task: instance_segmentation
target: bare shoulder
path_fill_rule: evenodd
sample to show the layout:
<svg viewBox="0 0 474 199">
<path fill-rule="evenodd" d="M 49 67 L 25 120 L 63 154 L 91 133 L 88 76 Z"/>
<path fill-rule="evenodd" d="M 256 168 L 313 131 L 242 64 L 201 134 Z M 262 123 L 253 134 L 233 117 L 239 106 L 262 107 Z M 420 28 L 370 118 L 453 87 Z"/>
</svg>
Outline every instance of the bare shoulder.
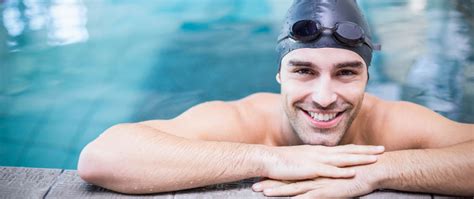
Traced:
<svg viewBox="0 0 474 199">
<path fill-rule="evenodd" d="M 233 102 L 236 107 L 238 107 L 240 113 L 243 118 L 243 122 L 245 125 L 245 129 L 251 129 L 247 131 L 258 136 L 259 144 L 274 145 L 278 145 L 276 140 L 275 135 L 281 134 L 282 128 L 281 130 L 282 123 L 281 118 L 283 110 L 281 104 L 281 95 L 272 93 L 265 93 L 256 93 L 248 96 L 240 100 Z"/>
<path fill-rule="evenodd" d="M 234 101 L 233 103 L 247 107 L 247 106 L 259 109 L 261 111 L 271 111 L 275 109 L 272 107 L 278 106 L 281 102 L 280 97 L 281 99 L 281 95 L 279 94 L 271 93 L 261 92 L 259 93 L 255 93 L 248 96 L 237 101 Z"/>
<path fill-rule="evenodd" d="M 453 121 L 423 106 L 411 102 L 401 101 L 386 101 L 372 95 L 366 94 L 367 100 L 366 104 L 369 108 L 369 134 L 377 144 L 381 144 L 386 146 L 388 150 L 416 149 L 419 148 L 435 148 L 448 146 L 472 140 L 474 136 L 472 132 L 474 128 L 472 124 L 464 124 Z"/>
<path fill-rule="evenodd" d="M 266 126 L 269 119 L 268 117 L 272 115 L 272 106 L 279 107 L 274 105 L 279 102 L 279 95 L 268 93 L 256 93 L 235 101 L 211 101 L 199 104 L 189 109 L 178 116 L 170 120 L 157 120 L 147 121 L 140 123 L 162 131 L 166 133 L 186 138 L 213 141 L 224 141 L 259 144 L 267 144 Z"/>
</svg>

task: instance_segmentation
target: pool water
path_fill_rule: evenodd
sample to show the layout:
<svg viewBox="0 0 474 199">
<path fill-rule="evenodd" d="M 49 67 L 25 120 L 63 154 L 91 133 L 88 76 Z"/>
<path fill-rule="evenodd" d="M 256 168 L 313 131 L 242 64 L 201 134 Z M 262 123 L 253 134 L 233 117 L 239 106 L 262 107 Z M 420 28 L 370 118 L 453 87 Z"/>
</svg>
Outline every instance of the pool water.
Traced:
<svg viewBox="0 0 474 199">
<path fill-rule="evenodd" d="M 291 1 L 279 0 L 177 0 L 173 1 L 155 0 L 124 1 L 120 0 L 0 0 L 0 165 L 75 169 L 78 156 L 82 148 L 107 128 L 118 123 L 171 118 L 194 105 L 209 100 L 235 100 L 255 92 L 279 92 L 279 86 L 275 80 L 277 68 L 277 56 L 274 49 L 281 22 Z M 473 51 L 474 9 L 473 1 L 431 0 L 359 0 L 372 28 L 375 40 L 383 44 L 383 51 L 377 52 L 370 70 L 371 76 L 367 91 L 385 99 L 411 101 L 428 107 L 454 120 L 474 123 L 474 55 Z"/>
</svg>

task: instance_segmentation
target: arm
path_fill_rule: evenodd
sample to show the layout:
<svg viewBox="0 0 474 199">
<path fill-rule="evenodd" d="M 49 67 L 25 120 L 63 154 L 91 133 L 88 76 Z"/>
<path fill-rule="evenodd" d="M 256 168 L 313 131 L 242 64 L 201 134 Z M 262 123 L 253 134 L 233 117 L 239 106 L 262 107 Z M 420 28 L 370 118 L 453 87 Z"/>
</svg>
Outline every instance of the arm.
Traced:
<svg viewBox="0 0 474 199">
<path fill-rule="evenodd" d="M 260 157 L 266 157 L 264 146 L 238 143 L 201 141 L 186 139 L 164 133 L 140 124 L 123 124 L 112 127 L 96 140 L 90 144 L 82 151 L 78 167 L 79 175 L 85 180 L 94 184 L 113 190 L 126 193 L 149 193 L 170 191 L 197 187 L 217 183 L 227 182 L 262 175 L 264 161 Z"/>
<path fill-rule="evenodd" d="M 379 172 L 375 172 L 378 174 L 376 188 L 383 188 L 419 192 L 427 192 L 452 195 L 474 196 L 474 141 L 468 141 L 468 142 L 444 148 L 419 150 L 408 150 L 388 152 L 380 156 L 379 161 L 373 165 Z"/>
<path fill-rule="evenodd" d="M 282 179 L 303 179 L 320 176 L 335 177 L 349 177 L 355 174 L 348 169 L 338 168 L 351 165 L 372 163 L 376 160 L 369 154 L 377 154 L 383 151 L 366 146 L 345 146 L 330 148 L 305 146 L 285 147 L 275 147 L 262 145 L 270 143 L 267 135 L 263 129 L 271 129 L 262 118 L 269 118 L 259 113 L 265 111 L 247 111 L 259 109 L 248 106 L 249 102 L 256 100 L 251 97 L 240 101 L 228 103 L 222 102 L 205 103 L 192 108 L 173 120 L 151 121 L 133 124 L 123 124 L 117 125 L 107 130 L 98 138 L 85 147 L 81 153 L 78 168 L 79 175 L 85 180 L 92 183 L 115 191 L 129 193 L 150 193 L 170 191 L 198 187 L 211 184 L 233 181 L 251 177 L 261 176 Z"/>
<path fill-rule="evenodd" d="M 228 103 L 215 101 L 197 105 L 174 119 L 149 121 L 131 124 L 119 124 L 108 129 L 95 140 L 86 146 L 81 153 L 78 165 L 78 174 L 85 180 L 94 184 L 116 191 L 128 193 L 148 193 L 178 190 L 231 181 L 263 175 L 263 159 L 258 157 L 266 156 L 266 148 L 256 141 L 262 137 L 256 134 L 248 135 L 240 131 L 240 126 L 242 122 L 236 103 Z M 249 144 L 236 143 L 238 140 Z"/>
<path fill-rule="evenodd" d="M 473 181 L 474 177 L 474 125 L 458 123 L 450 120 L 424 107 L 412 103 L 404 102 L 381 102 L 387 104 L 388 109 L 391 113 L 386 116 L 387 121 L 379 128 L 388 130 L 385 137 L 392 140 L 390 146 L 395 150 L 402 150 L 386 153 L 380 157 L 383 161 L 379 163 L 380 169 L 385 169 L 384 175 L 380 176 L 380 188 L 388 188 L 408 191 L 429 192 L 445 194 L 464 195 L 474 195 L 474 185 Z M 385 140 L 384 143 L 389 143 L 389 140 Z"/>
</svg>

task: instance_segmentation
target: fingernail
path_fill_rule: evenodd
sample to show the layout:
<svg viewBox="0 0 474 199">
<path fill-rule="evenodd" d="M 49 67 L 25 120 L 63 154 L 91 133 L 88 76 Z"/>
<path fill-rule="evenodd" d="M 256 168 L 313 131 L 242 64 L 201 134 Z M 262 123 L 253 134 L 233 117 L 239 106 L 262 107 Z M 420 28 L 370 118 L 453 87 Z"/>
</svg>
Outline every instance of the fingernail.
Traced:
<svg viewBox="0 0 474 199">
<path fill-rule="evenodd" d="M 377 146 L 377 150 L 385 150 L 385 147 L 383 146 Z"/>
<path fill-rule="evenodd" d="M 261 191 L 261 185 L 257 183 L 253 185 L 252 188 L 256 191 Z"/>
<path fill-rule="evenodd" d="M 349 175 L 355 175 L 356 171 L 354 169 L 350 169 L 347 171 Z"/>
<path fill-rule="evenodd" d="M 273 190 L 272 188 L 267 188 L 269 189 L 265 189 L 264 192 L 265 194 L 269 194 L 274 191 Z"/>
<path fill-rule="evenodd" d="M 371 156 L 370 159 L 372 161 L 376 161 L 377 160 L 377 156 L 373 155 L 375 156 Z"/>
</svg>

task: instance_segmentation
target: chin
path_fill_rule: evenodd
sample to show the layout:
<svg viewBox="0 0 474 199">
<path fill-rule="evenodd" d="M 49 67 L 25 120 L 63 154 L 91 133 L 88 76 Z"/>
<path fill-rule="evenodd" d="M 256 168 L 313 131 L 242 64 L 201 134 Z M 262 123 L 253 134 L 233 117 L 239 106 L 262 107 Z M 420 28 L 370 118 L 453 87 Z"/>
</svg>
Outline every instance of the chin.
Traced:
<svg viewBox="0 0 474 199">
<path fill-rule="evenodd" d="M 337 146 L 340 142 L 344 133 L 338 132 L 330 132 L 332 133 L 324 132 L 325 133 L 317 132 L 306 132 L 301 134 L 303 134 L 304 135 L 299 135 L 300 139 L 304 142 L 304 144 L 314 145 L 333 146 Z"/>
<path fill-rule="evenodd" d="M 307 118 L 303 117 L 298 118 L 300 122 L 296 122 L 293 129 L 300 139 L 304 144 L 313 145 L 335 146 L 339 144 L 347 129 L 350 124 L 349 115 L 346 115 L 344 119 L 336 126 L 332 128 L 326 129 L 317 128 L 312 125 L 308 125 L 307 121 Z"/>
</svg>

